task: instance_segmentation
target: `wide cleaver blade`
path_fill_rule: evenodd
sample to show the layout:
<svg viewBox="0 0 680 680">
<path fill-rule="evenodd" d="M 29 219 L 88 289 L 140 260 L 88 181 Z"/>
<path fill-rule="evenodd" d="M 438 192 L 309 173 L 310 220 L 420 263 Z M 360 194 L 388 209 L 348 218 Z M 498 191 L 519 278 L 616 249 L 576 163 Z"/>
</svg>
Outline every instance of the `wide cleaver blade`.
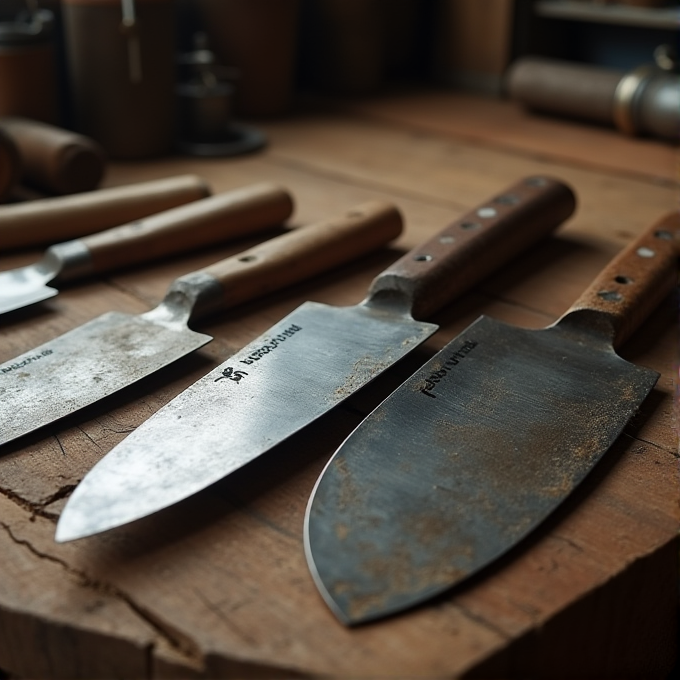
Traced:
<svg viewBox="0 0 680 680">
<path fill-rule="evenodd" d="M 626 362 L 614 350 L 673 286 L 680 218 L 675 214 L 654 226 L 611 263 L 570 310 L 552 326 L 542 330 L 524 330 L 482 316 L 396 390 L 358 426 L 329 461 L 312 494 L 305 517 L 305 547 L 310 569 L 323 598 L 342 622 L 354 625 L 406 609 L 446 590 L 498 558 L 534 529 L 568 496 L 613 443 L 656 383 L 658 373 Z"/>
<path fill-rule="evenodd" d="M 541 176 L 521 181 L 452 224 L 423 245 L 408 253 L 375 279 L 366 300 L 353 307 L 340 308 L 307 302 L 169 403 L 110 452 L 84 478 L 67 503 L 57 528 L 57 540 L 68 540 L 96 533 L 143 517 L 183 499 L 223 478 L 311 423 L 408 353 L 436 330 L 436 325 L 413 320 L 432 313 L 447 301 L 566 219 L 574 209 L 574 194 L 563 183 Z"/>
<path fill-rule="evenodd" d="M 46 284 L 54 282 L 63 282 L 144 262 L 230 238 L 241 236 L 282 223 L 291 215 L 293 207 L 292 198 L 278 186 L 262 183 L 234 190 L 181 205 L 157 214 L 87 236 L 51 246 L 37 263 L 14 270 L 0 272 L 0 315 L 49 298 L 57 294 L 58 290 Z M 102 208 L 112 210 L 111 201 L 102 199 Z"/>
<path fill-rule="evenodd" d="M 395 207 L 383 203 L 362 205 L 346 216 L 291 231 L 206 268 L 174 280 L 159 307 L 139 316 L 117 313 L 108 313 L 0 366 L 0 445 L 71 413 L 147 376 L 210 341 L 212 337 L 191 331 L 187 324 L 193 316 L 229 307 L 313 275 L 383 245 L 401 232 L 402 219 Z M 271 199 L 262 200 L 260 196 L 246 211 L 241 201 L 238 210 L 245 217 L 254 209 L 261 211 Z"/>
</svg>

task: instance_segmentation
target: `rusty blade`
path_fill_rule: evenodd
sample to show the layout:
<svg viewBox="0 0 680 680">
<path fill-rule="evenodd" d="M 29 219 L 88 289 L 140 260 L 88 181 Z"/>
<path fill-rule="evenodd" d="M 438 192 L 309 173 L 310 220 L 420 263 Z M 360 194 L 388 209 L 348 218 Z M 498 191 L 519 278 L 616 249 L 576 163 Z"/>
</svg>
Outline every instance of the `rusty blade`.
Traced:
<svg viewBox="0 0 680 680">
<path fill-rule="evenodd" d="M 355 624 L 403 610 L 446 590 L 502 555 L 535 528 L 568 496 L 613 443 L 657 381 L 658 373 L 629 364 L 615 353 L 608 338 L 575 332 L 567 319 L 545 330 L 525 330 L 482 317 L 442 350 L 386 400 L 349 437 L 327 465 L 313 493 L 305 520 L 305 547 L 312 574 L 326 602 L 344 623 Z"/>
</svg>

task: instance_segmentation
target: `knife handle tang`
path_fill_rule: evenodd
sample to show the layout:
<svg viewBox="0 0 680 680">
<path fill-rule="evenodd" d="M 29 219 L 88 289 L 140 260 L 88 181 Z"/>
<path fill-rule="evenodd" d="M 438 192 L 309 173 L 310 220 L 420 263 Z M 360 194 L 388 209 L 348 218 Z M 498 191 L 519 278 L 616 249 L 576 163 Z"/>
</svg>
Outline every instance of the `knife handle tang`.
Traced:
<svg viewBox="0 0 680 680">
<path fill-rule="evenodd" d="M 240 236 L 280 224 L 292 214 L 293 201 L 289 193 L 280 187 L 267 183 L 260 183 L 188 203 L 172 209 L 80 239 L 90 252 L 92 271 L 101 272 L 163 257 L 169 254 Z"/>
<path fill-rule="evenodd" d="M 680 239 L 680 215 L 677 211 L 668 214 L 653 224 L 611 261 L 562 318 L 575 322 L 593 332 L 606 334 L 612 341 L 615 348 L 621 345 L 641 324 L 651 312 L 678 283 L 678 258 Z"/>
<path fill-rule="evenodd" d="M 525 178 L 484 203 L 449 225 L 430 240 L 410 251 L 378 276 L 373 282 L 369 291 L 369 302 L 374 303 L 398 296 L 403 298 L 413 317 L 417 319 L 427 318 L 456 296 L 471 287 L 501 265 L 555 229 L 574 212 L 576 201 L 574 194 L 567 185 L 555 179 L 541 176 Z"/>
<path fill-rule="evenodd" d="M 402 232 L 403 220 L 397 207 L 381 202 L 370 202 L 358 206 L 337 217 L 308 226 L 297 228 L 202 270 L 219 281 L 224 292 L 219 302 L 220 308 L 230 307 L 318 274 L 377 249 L 397 237 Z"/>
<path fill-rule="evenodd" d="M 63 196 L 46 198 L 9 205 L 0 205 L 0 239 L 4 248 L 14 248 L 47 243 L 53 243 L 114 227 L 121 224 L 208 196 L 211 192 L 204 180 L 194 175 L 183 175 L 173 177 Z"/>
</svg>

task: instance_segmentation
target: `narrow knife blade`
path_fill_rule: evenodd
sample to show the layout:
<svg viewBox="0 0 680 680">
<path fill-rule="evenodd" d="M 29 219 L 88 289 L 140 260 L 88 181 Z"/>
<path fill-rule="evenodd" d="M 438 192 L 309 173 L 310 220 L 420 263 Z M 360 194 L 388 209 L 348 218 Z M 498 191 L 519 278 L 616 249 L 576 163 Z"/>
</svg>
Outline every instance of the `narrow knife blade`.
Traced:
<svg viewBox="0 0 680 680">
<path fill-rule="evenodd" d="M 659 373 L 624 361 L 614 350 L 632 330 L 631 317 L 638 323 L 672 287 L 676 256 L 674 242 L 680 234 L 680 218 L 675 215 L 649 230 L 614 261 L 564 317 L 546 330 L 527 330 L 482 317 L 452 341 L 369 415 L 334 454 L 315 486 L 305 516 L 305 548 L 312 576 L 329 607 L 346 624 L 362 623 L 409 608 L 452 587 L 511 549 L 558 507 L 612 445 L 656 383 Z"/>
<path fill-rule="evenodd" d="M 413 320 L 412 311 L 425 316 L 543 234 L 555 228 L 574 210 L 574 195 L 563 183 L 545 178 L 529 178 L 464 216 L 375 278 L 367 299 L 357 306 L 342 309 L 308 302 L 168 404 L 116 447 L 87 474 L 70 498 L 58 523 L 56 539 L 61 542 L 89 535 L 141 518 L 189 496 L 246 464 L 313 421 L 382 372 L 435 332 L 438 326 Z"/>
</svg>

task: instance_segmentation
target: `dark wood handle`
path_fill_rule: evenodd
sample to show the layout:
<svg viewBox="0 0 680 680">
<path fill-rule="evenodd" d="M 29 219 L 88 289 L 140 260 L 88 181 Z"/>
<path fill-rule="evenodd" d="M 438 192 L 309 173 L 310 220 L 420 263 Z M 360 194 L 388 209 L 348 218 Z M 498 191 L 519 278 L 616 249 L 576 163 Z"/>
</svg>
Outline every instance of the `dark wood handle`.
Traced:
<svg viewBox="0 0 680 680">
<path fill-rule="evenodd" d="M 678 250 L 680 242 L 680 214 L 672 212 L 653 224 L 617 256 L 607 266 L 572 306 L 563 318 L 579 319 L 579 326 L 589 326 L 593 332 L 603 332 L 611 337 L 614 347 L 620 346 L 640 325 L 651 312 L 677 284 L 678 274 Z M 594 316 L 587 312 L 598 312 Z"/>
<path fill-rule="evenodd" d="M 308 226 L 294 229 L 288 233 L 265 242 L 241 253 L 202 270 L 219 281 L 223 289 L 222 307 L 230 307 L 299 281 L 306 279 L 370 252 L 396 238 L 401 232 L 403 224 L 402 216 L 396 207 L 383 202 L 370 202 L 358 206 L 340 216 Z"/>
<path fill-rule="evenodd" d="M 80 239 L 87 247 L 91 255 L 93 270 L 100 272 L 155 259 L 191 248 L 195 248 L 222 240 L 236 237 L 281 224 L 293 213 L 293 199 L 287 191 L 273 184 L 261 183 L 248 186 L 189 203 L 146 218 Z"/>
<path fill-rule="evenodd" d="M 543 176 L 523 179 L 451 224 L 430 240 L 405 255 L 375 279 L 368 294 L 372 301 L 398 296 L 416 319 L 427 318 L 455 296 L 469 288 L 492 271 L 553 230 L 573 213 L 576 203 L 574 193 L 565 183 Z"/>
</svg>

